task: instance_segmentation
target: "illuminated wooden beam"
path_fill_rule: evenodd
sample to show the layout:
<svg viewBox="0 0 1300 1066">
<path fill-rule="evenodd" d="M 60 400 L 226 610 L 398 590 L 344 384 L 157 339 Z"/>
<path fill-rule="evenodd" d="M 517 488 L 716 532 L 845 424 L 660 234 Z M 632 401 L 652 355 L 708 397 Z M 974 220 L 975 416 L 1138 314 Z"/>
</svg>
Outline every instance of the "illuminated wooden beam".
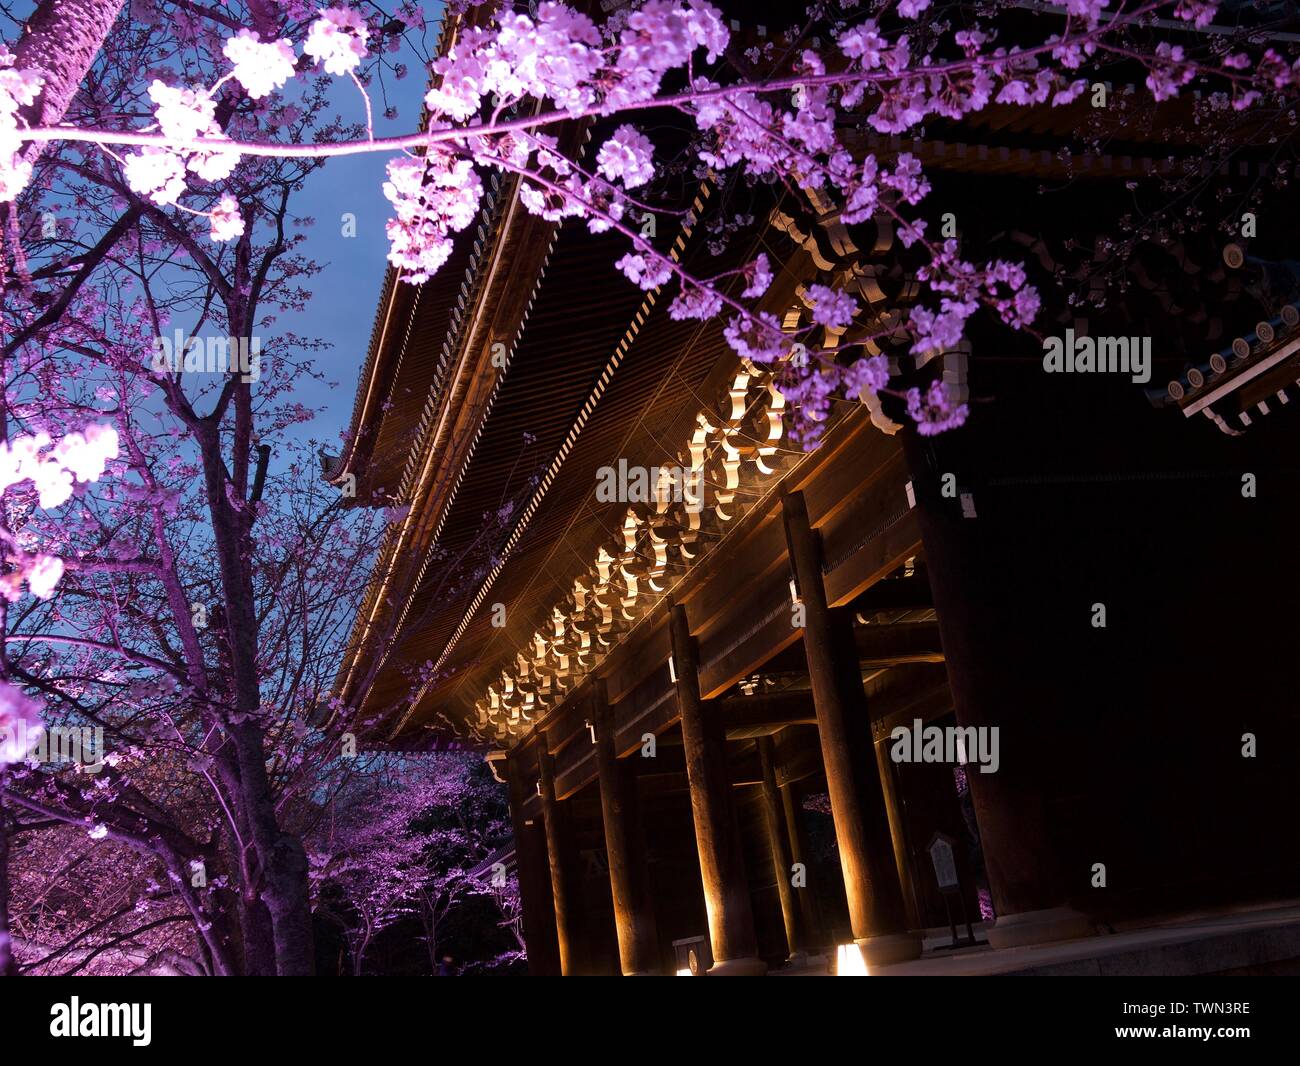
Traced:
<svg viewBox="0 0 1300 1066">
<path fill-rule="evenodd" d="M 781 796 L 775 779 L 773 744 L 770 737 L 758 738 L 757 745 L 761 767 L 761 796 L 763 817 L 773 864 L 773 870 L 779 895 L 789 955 L 794 956 L 800 953 L 805 946 L 801 915 L 792 882 L 793 861 L 783 813 Z"/>
<path fill-rule="evenodd" d="M 639 816 L 636 775 L 637 756 L 622 761 L 617 758 L 614 741 L 614 713 L 609 704 L 604 679 L 597 678 L 593 683 L 592 703 L 602 816 L 614 915 L 622 972 L 624 976 L 652 975 L 660 971 L 656 926 Z"/>
<path fill-rule="evenodd" d="M 821 545 L 809 523 L 807 507 L 802 494 L 795 491 L 783 498 L 783 515 L 790 546 L 791 562 L 805 616 L 804 645 L 818 722 L 819 735 L 853 934 L 869 964 L 886 964 L 920 956 L 920 938 L 906 929 L 906 914 L 894 859 L 892 839 L 870 732 L 870 723 L 848 616 L 830 611 L 822 581 Z"/>
<path fill-rule="evenodd" d="M 555 797 L 553 759 L 542 741 L 538 752 L 539 784 L 544 824 L 561 973 L 564 977 L 577 974 L 576 954 L 579 931 L 577 902 L 573 888 L 573 869 L 570 827 L 567 823 L 567 812 Z"/>
<path fill-rule="evenodd" d="M 527 815 L 526 806 L 529 790 L 517 750 L 506 759 L 506 772 L 522 913 L 523 931 L 527 949 L 530 974 L 540 976 L 558 975 L 561 971 L 555 917 L 550 882 L 546 840 L 543 827 Z"/>
<path fill-rule="evenodd" d="M 733 810 L 725 738 L 718 715 L 708 712 L 701 698 L 697 673 L 697 652 L 683 605 L 673 604 L 668 615 L 676 678 L 676 688 L 694 824 L 714 960 L 710 976 L 754 976 L 766 973 L 766 965 L 759 958 L 738 827 Z"/>
</svg>

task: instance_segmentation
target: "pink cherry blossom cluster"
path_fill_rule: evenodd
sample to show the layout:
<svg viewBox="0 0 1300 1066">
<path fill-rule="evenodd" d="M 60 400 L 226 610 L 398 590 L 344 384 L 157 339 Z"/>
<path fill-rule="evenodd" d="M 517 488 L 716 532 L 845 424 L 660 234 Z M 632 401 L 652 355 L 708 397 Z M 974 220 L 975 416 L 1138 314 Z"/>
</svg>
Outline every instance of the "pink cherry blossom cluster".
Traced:
<svg viewBox="0 0 1300 1066">
<path fill-rule="evenodd" d="M 18 110 L 33 104 L 42 87 L 42 78 L 32 71 L 12 69 L 16 58 L 0 43 L 0 202 L 12 201 L 31 178 L 31 164 L 21 158 L 22 142 L 18 135 Z"/>
<path fill-rule="evenodd" d="M 4 559 L 10 568 L 0 579 L 0 595 L 10 602 L 15 602 L 21 598 L 24 581 L 32 594 L 40 599 L 47 600 L 51 598 L 64 573 L 65 565 L 61 558 L 47 554 L 13 551 Z"/>
<path fill-rule="evenodd" d="M 672 270 L 666 258 L 638 253 L 627 253 L 614 264 L 632 282 L 648 292 L 666 284 L 672 279 Z M 679 309 L 690 304 L 689 297 L 685 304 L 679 305 Z"/>
<path fill-rule="evenodd" d="M 69 434 L 51 448 L 52 438 L 45 432 L 20 435 L 11 442 L 0 442 L 0 492 L 22 482 L 31 482 L 36 491 L 39 506 L 47 509 L 60 506 L 72 496 L 74 484 L 96 481 L 104 472 L 108 462 L 118 456 L 118 437 L 116 429 L 110 426 L 92 424 L 83 431 Z M 65 571 L 62 558 L 28 549 L 29 533 L 17 538 L 5 525 L 0 524 L 0 538 L 4 544 L 5 573 L 0 578 L 0 596 L 11 602 L 21 599 L 24 582 L 32 595 L 49 600 Z"/>
<path fill-rule="evenodd" d="M 605 113 L 612 113 L 629 105 L 650 100 L 659 92 L 664 76 L 671 71 L 689 66 L 697 52 L 702 49 L 706 63 L 712 64 L 724 53 L 730 41 L 730 33 L 720 11 L 704 0 L 688 0 L 681 4 L 670 0 L 651 0 L 627 15 L 619 34 L 607 78 L 602 106 Z"/>
<path fill-rule="evenodd" d="M 1195 68 L 1185 60 L 1184 49 L 1180 46 L 1162 42 L 1156 47 L 1156 60 L 1150 68 L 1145 82 L 1157 101 L 1170 99 L 1177 96 L 1180 88 L 1192 80 L 1195 74 Z"/>
<path fill-rule="evenodd" d="M 542 133 L 507 134 L 495 142 L 482 146 L 475 156 L 477 162 L 525 175 L 531 179 L 521 184 L 520 199 L 526 209 L 549 221 L 559 221 L 568 217 L 586 217 L 592 232 L 602 232 L 622 219 L 624 204 L 613 187 L 603 180 L 586 175 L 560 152 L 556 138 Z"/>
<path fill-rule="evenodd" d="M 941 297 L 938 311 L 922 306 L 913 307 L 910 317 L 914 338 L 913 351 L 919 354 L 949 351 L 959 343 L 964 333 L 966 321 L 982 306 L 993 307 L 1008 325 L 1018 329 L 1031 325 L 1040 307 L 1040 297 L 1036 289 L 1027 283 L 1026 273 L 1020 265 L 999 260 L 988 263 L 982 270 L 957 255 L 957 240 L 949 239 L 938 249 L 931 248 L 932 260 L 918 270 L 918 277 Z M 914 228 L 923 229 L 923 223 L 917 222 Z"/>
<path fill-rule="evenodd" d="M 447 56 L 436 59 L 432 68 L 439 81 L 428 94 L 425 101 L 434 120 L 463 121 L 479 113 L 486 99 L 497 112 L 527 97 L 552 101 L 559 109 L 575 115 L 594 110 L 607 114 L 654 98 L 667 72 L 687 65 L 694 53 L 702 47 L 711 63 L 724 51 L 730 36 L 718 10 L 702 0 L 652 0 L 610 25 L 619 27 L 617 42 L 604 48 L 600 30 L 588 16 L 566 5 L 548 0 L 538 6 L 535 18 L 521 13 L 504 13 L 494 28 L 468 27 Z"/>
<path fill-rule="evenodd" d="M 82 431 L 69 434 L 51 448 L 52 440 L 48 433 L 23 434 L 8 442 L 0 442 L 0 492 L 23 481 L 31 481 L 37 490 L 40 507 L 48 509 L 59 506 L 72 496 L 74 481 L 84 483 L 96 481 L 104 472 L 108 461 L 117 457 L 119 444 L 117 430 L 110 425 L 91 424 Z"/>
<path fill-rule="evenodd" d="M 597 76 L 604 63 L 599 30 L 589 17 L 559 3 L 546 2 L 539 5 L 536 19 L 517 13 L 503 14 L 495 28 L 469 27 L 450 54 L 435 61 L 432 68 L 442 83 L 427 94 L 426 103 L 432 113 L 463 121 L 479 111 L 484 97 L 490 97 L 494 110 L 509 106 L 527 96 L 552 100 L 562 109 L 578 113 L 592 106 L 596 100 Z"/>
<path fill-rule="evenodd" d="M 791 339 L 784 334 L 775 315 L 766 311 L 735 316 L 724 327 L 724 337 L 732 348 L 743 357 L 762 363 L 775 362 L 791 352 Z"/>
<path fill-rule="evenodd" d="M 858 309 L 858 301 L 848 294 L 820 284 L 813 284 L 808 287 L 806 294 L 811 303 L 811 314 L 814 322 L 830 329 L 840 329 L 849 325 Z"/>
<path fill-rule="evenodd" d="M 941 380 L 932 381 L 925 393 L 917 388 L 910 388 L 906 395 L 908 413 L 917 425 L 918 432 L 923 435 L 934 435 L 965 424 L 968 413 L 968 404 L 953 404 L 947 384 Z"/>
<path fill-rule="evenodd" d="M 366 43 L 369 32 L 362 17 L 348 8 L 333 7 L 319 11 L 322 17 L 313 22 L 303 47 L 305 53 L 324 65 L 326 72 L 336 75 L 343 75 L 352 73 L 367 54 Z"/>
<path fill-rule="evenodd" d="M 612 181 L 621 181 L 625 188 L 635 188 L 648 182 L 654 177 L 655 169 L 652 158 L 653 146 L 647 137 L 630 125 L 625 124 L 618 127 L 614 132 L 601 146 L 597 155 L 597 170 Z"/>
<path fill-rule="evenodd" d="M 258 33 L 242 28 L 236 36 L 226 40 L 222 51 L 234 66 L 233 74 L 253 100 L 261 99 L 284 86 L 295 74 L 296 58 L 292 42 L 286 39 L 263 43 Z"/>
<path fill-rule="evenodd" d="M 668 315 L 675 320 L 695 319 L 708 320 L 721 313 L 723 306 L 722 296 L 712 287 L 694 285 L 683 281 L 681 290 L 669 306 Z M 627 259 L 626 255 L 619 265 Z"/>
<path fill-rule="evenodd" d="M 417 283 L 427 280 L 448 258 L 452 245 L 450 234 L 464 229 L 474 219 L 482 194 L 482 184 L 470 160 L 457 158 L 443 148 L 433 147 L 424 158 L 401 157 L 390 161 L 387 167 L 388 179 L 383 186 L 384 195 L 393 203 L 396 217 L 387 223 L 387 232 L 390 242 L 389 262 L 403 271 L 405 280 Z"/>
<path fill-rule="evenodd" d="M 124 169 L 129 188 L 161 205 L 175 204 L 186 191 L 186 170 L 207 181 L 219 181 L 231 175 L 240 158 L 239 151 L 205 146 L 207 142 L 228 140 L 216 119 L 216 88 L 230 77 L 238 81 L 251 99 L 259 100 L 282 88 L 295 74 L 297 61 L 292 42 L 287 39 L 263 42 L 259 34 L 244 28 L 224 42 L 222 51 L 234 69 L 211 89 L 177 88 L 155 79 L 149 90 L 158 127 L 170 143 L 169 147 L 146 146 L 124 158 Z M 345 7 L 324 9 L 310 27 L 302 50 L 333 75 L 351 74 L 366 55 L 367 26 L 361 16 Z M 244 224 L 233 197 L 227 194 L 208 213 L 211 240 L 220 242 L 236 238 L 244 232 Z M 183 148 L 199 140 L 206 142 L 204 148 Z M 20 173 L 21 187 L 28 178 Z M 6 169 L 0 166 L 0 182 Z"/>
<path fill-rule="evenodd" d="M 210 236 L 213 241 L 220 242 L 236 238 L 244 232 L 244 221 L 240 213 L 238 204 L 234 196 L 223 193 L 217 205 L 210 214 Z"/>
<path fill-rule="evenodd" d="M 125 158 L 124 167 L 128 185 L 135 191 L 161 205 L 175 204 L 186 190 L 185 173 L 188 169 L 207 181 L 217 181 L 229 176 L 240 159 L 237 152 L 206 148 L 192 151 L 147 146 Z M 226 139 L 215 118 L 216 101 L 210 93 L 171 87 L 156 79 L 149 89 L 159 127 L 168 139 L 177 143 L 191 143 L 197 139 L 214 140 Z M 228 210 L 218 219 L 217 213 L 213 212 L 211 233 L 214 240 L 228 239 L 218 234 L 238 235 L 242 228 L 232 234 Z"/>
<path fill-rule="evenodd" d="M 819 361 L 803 372 L 796 364 L 788 363 L 778 371 L 778 387 L 788 402 L 799 407 L 803 417 L 791 427 L 792 440 L 810 449 L 819 442 L 829 419 L 833 402 L 845 398 L 867 399 L 868 395 L 885 391 L 890 377 L 888 360 L 883 354 L 859 358 L 849 365 Z"/>
</svg>

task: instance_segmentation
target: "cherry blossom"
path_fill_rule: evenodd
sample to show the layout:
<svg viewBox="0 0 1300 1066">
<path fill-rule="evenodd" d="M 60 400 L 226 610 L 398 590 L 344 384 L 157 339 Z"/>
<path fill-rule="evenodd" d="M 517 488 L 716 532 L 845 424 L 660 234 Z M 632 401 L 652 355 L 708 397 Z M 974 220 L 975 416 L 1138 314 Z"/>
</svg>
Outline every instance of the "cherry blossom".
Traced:
<svg viewBox="0 0 1300 1066">
<path fill-rule="evenodd" d="M 41 555 L 26 571 L 26 577 L 31 594 L 43 599 L 50 599 L 56 587 L 63 575 L 65 566 L 63 560 L 55 556 Z"/>
<path fill-rule="evenodd" d="M 216 102 L 207 93 L 171 87 L 156 79 L 149 88 L 149 95 L 155 104 L 155 115 L 165 137 L 180 142 L 191 142 L 201 135 L 221 133 L 215 122 Z"/>
<path fill-rule="evenodd" d="M 883 354 L 858 359 L 844 370 L 845 391 L 851 395 L 857 395 L 863 392 L 881 392 L 886 386 L 890 378 L 888 360 Z"/>
<path fill-rule="evenodd" d="M 919 388 L 912 388 L 907 391 L 906 397 L 909 416 L 916 422 L 918 432 L 923 435 L 934 435 L 964 424 L 968 415 L 968 404 L 954 404 L 950 398 L 947 384 L 941 380 L 933 381 L 923 395 Z"/>
<path fill-rule="evenodd" d="M 600 33 L 589 17 L 561 3 L 544 2 L 538 6 L 536 21 L 518 13 L 504 17 L 486 54 L 490 57 L 488 90 L 509 101 L 527 94 L 552 99 L 562 109 L 577 112 L 594 102 L 594 77 L 602 62 Z"/>
<path fill-rule="evenodd" d="M 1160 41 L 1156 48 L 1156 61 L 1149 71 L 1146 81 L 1148 87 L 1157 101 L 1170 99 L 1178 95 L 1179 88 L 1191 81 L 1195 74 L 1195 69 L 1186 62 L 1183 47 Z"/>
<path fill-rule="evenodd" d="M 462 120 L 477 112 L 484 97 L 492 98 L 493 108 L 504 107 L 528 95 L 553 100 L 559 107 L 576 112 L 595 103 L 596 76 L 603 63 L 599 31 L 590 18 L 560 3 L 545 2 L 538 6 L 536 20 L 518 12 L 504 16 L 495 32 L 479 27 L 469 26 L 448 55 L 435 60 L 431 69 L 440 76 L 440 83 L 428 93 L 425 101 L 433 114 Z"/>
<path fill-rule="evenodd" d="M 127 156 L 125 160 L 125 172 L 127 181 L 132 190 L 147 196 L 156 203 L 164 205 L 175 203 L 185 191 L 185 167 L 181 158 L 175 153 L 165 149 L 149 146 Z"/>
<path fill-rule="evenodd" d="M 879 34 L 875 20 L 869 20 L 844 32 L 837 39 L 837 43 L 846 57 L 857 60 L 859 69 L 868 71 L 876 69 L 882 65 L 884 53 L 889 43 Z M 967 40 L 971 39 L 968 33 Z"/>
<path fill-rule="evenodd" d="M 791 341 L 781 330 L 776 317 L 769 312 L 762 311 L 753 316 L 731 318 L 724 328 L 724 337 L 738 354 L 762 363 L 772 362 L 788 354 L 791 349 Z"/>
<path fill-rule="evenodd" d="M 355 70 L 367 53 L 366 47 L 369 31 L 360 15 L 347 8 L 333 7 L 319 11 L 322 17 L 313 22 L 303 48 L 305 53 L 324 65 L 326 72 L 336 75 L 345 75 Z"/>
<path fill-rule="evenodd" d="M 117 457 L 119 444 L 116 430 L 112 426 L 91 425 L 84 432 L 67 434 L 47 455 L 40 454 L 52 444 L 50 436 L 44 432 L 20 435 L 10 442 L 0 441 L 0 490 L 29 479 L 37 489 L 41 508 L 57 507 L 71 497 L 74 481 L 84 483 L 97 480 L 103 473 L 109 460 Z"/>
<path fill-rule="evenodd" d="M 425 159 L 401 158 L 390 161 L 387 168 L 388 180 L 383 186 L 384 195 L 394 204 L 396 215 L 386 226 L 391 245 L 389 261 L 406 272 L 407 279 L 416 283 L 428 279 L 445 261 L 451 250 L 450 234 L 462 230 L 473 220 L 482 195 L 482 183 L 469 160 L 456 160 L 449 153 L 435 149 Z"/>
<path fill-rule="evenodd" d="M 286 39 L 263 43 L 258 33 L 241 28 L 238 34 L 225 42 L 223 53 L 234 65 L 233 73 L 252 99 L 261 99 L 282 87 L 294 76 L 296 59 L 292 42 Z"/>
<path fill-rule="evenodd" d="M 218 149 L 207 149 L 191 152 L 186 161 L 186 168 L 208 181 L 218 181 L 227 177 L 232 173 L 240 158 L 239 153 Z M 219 139 L 225 139 L 223 134 Z"/>
<path fill-rule="evenodd" d="M 217 205 L 210 214 L 210 237 L 215 242 L 222 242 L 236 238 L 244 233 L 245 227 L 236 199 L 231 194 L 223 194 Z"/>
<path fill-rule="evenodd" d="M 597 156 L 598 170 L 611 180 L 622 180 L 624 187 L 633 189 L 653 179 L 655 171 L 652 159 L 652 145 L 650 139 L 630 125 L 625 124 L 618 127 L 612 135 L 602 144 Z"/>
<path fill-rule="evenodd" d="M 806 295 L 812 306 L 812 317 L 817 324 L 831 328 L 841 328 L 850 324 L 858 306 L 856 301 L 849 295 L 819 284 L 815 284 L 808 287 Z"/>
<path fill-rule="evenodd" d="M 846 198 L 843 217 L 847 225 L 864 221 L 873 217 L 877 209 L 879 200 L 879 190 L 877 184 L 879 177 L 879 169 L 874 154 L 867 154 L 858 173 L 848 178 L 844 183 Z"/>
<path fill-rule="evenodd" d="M 1083 19 L 1087 25 L 1095 25 L 1109 4 L 1109 0 L 1066 0 L 1066 10 L 1072 16 Z"/>
<path fill-rule="evenodd" d="M 923 177 L 920 163 L 911 153 L 903 152 L 898 155 L 894 168 L 890 171 L 881 174 L 881 182 L 897 191 L 901 199 L 908 204 L 916 204 L 929 193 L 929 185 Z"/>
<path fill-rule="evenodd" d="M 175 203 L 185 191 L 184 172 L 187 168 L 208 181 L 222 180 L 231 173 L 238 161 L 239 153 L 207 148 L 183 154 L 170 150 L 149 146 L 126 158 L 127 180 L 132 189 L 163 205 Z M 188 143 L 198 139 L 227 139 L 215 119 L 216 103 L 209 93 L 171 87 L 156 79 L 149 88 L 149 96 L 155 103 L 155 115 L 164 134 L 176 143 Z"/>
<path fill-rule="evenodd" d="M 617 269 L 621 270 L 628 279 L 646 291 L 665 285 L 672 275 L 670 268 L 655 257 L 629 252 L 614 264 Z"/>
<path fill-rule="evenodd" d="M 42 84 L 42 78 L 34 72 L 13 69 L 15 58 L 4 45 L 0 43 L 0 202 L 12 201 L 27 184 L 31 175 L 31 163 L 21 159 L 22 140 L 16 136 L 18 128 L 17 114 L 20 108 L 31 105 L 39 94 Z"/>
<path fill-rule="evenodd" d="M 1216 0 L 1180 0 L 1175 9 L 1176 17 L 1192 22 L 1198 27 L 1203 27 L 1211 23 L 1218 12 L 1219 4 Z"/>
<path fill-rule="evenodd" d="M 53 450 L 53 458 L 74 475 L 77 481 L 83 483 L 97 480 L 104 473 L 109 460 L 117 458 L 119 454 L 119 438 L 116 429 L 109 425 L 95 423 L 87 426 L 81 433 L 71 433 L 60 440 Z"/>
<path fill-rule="evenodd" d="M 722 311 L 723 303 L 721 295 L 711 289 L 688 285 L 677 295 L 669 306 L 668 313 L 674 320 L 693 319 L 710 319 Z"/>
<path fill-rule="evenodd" d="M 744 270 L 744 274 L 748 283 L 741 294 L 743 298 L 752 299 L 760 297 L 767 291 L 772 281 L 772 272 L 769 259 L 766 253 L 760 252 L 756 257 Z"/>
<path fill-rule="evenodd" d="M 719 10 L 704 0 L 688 0 L 684 6 L 666 0 L 650 0 L 627 18 L 627 29 L 620 37 L 620 66 L 627 70 L 635 52 L 635 60 L 647 60 L 664 71 L 683 64 L 699 48 L 706 49 L 705 60 L 712 64 L 725 50 L 730 40 L 730 34 Z M 661 49 L 657 57 L 646 56 L 641 48 L 653 42 Z"/>
</svg>

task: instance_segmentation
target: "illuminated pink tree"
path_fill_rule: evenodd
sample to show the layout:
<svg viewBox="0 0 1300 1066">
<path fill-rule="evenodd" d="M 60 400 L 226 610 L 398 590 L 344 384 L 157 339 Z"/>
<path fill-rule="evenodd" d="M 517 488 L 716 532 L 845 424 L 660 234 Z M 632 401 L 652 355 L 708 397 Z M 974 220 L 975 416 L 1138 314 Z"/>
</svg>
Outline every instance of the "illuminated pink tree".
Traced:
<svg viewBox="0 0 1300 1066">
<path fill-rule="evenodd" d="M 379 754 L 335 763 L 326 773 L 332 792 L 307 838 L 314 894 L 326 902 L 317 911 L 330 914 L 348 942 L 354 975 L 363 973 L 367 952 L 378 933 L 404 920 L 422 927 L 431 972 L 437 972 L 444 924 L 456 909 L 475 897 L 492 899 L 515 946 L 487 964 L 504 964 L 523 955 L 523 944 L 518 932 L 518 889 L 503 865 L 476 878 L 472 871 L 510 837 L 508 812 L 502 792 L 477 756 L 449 753 L 425 755 Z"/>
</svg>

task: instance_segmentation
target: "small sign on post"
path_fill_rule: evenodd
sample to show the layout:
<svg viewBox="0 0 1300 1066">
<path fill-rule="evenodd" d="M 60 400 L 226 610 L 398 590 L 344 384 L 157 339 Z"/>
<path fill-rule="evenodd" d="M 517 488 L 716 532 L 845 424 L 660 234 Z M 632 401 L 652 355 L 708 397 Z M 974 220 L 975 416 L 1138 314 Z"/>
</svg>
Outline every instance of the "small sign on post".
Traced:
<svg viewBox="0 0 1300 1066">
<path fill-rule="evenodd" d="M 938 886 L 942 892 L 959 888 L 959 882 L 951 838 L 942 833 L 936 833 L 931 842 L 928 849 L 935 872 Z"/>
<path fill-rule="evenodd" d="M 935 832 L 927 848 L 935 873 L 937 885 L 943 897 L 949 921 L 952 938 L 951 948 L 974 945 L 976 942 L 966 909 L 953 847 L 955 839 L 941 832 Z M 957 895 L 961 909 L 963 922 L 966 928 L 966 941 L 958 939 L 951 903 L 952 895 Z"/>
</svg>

